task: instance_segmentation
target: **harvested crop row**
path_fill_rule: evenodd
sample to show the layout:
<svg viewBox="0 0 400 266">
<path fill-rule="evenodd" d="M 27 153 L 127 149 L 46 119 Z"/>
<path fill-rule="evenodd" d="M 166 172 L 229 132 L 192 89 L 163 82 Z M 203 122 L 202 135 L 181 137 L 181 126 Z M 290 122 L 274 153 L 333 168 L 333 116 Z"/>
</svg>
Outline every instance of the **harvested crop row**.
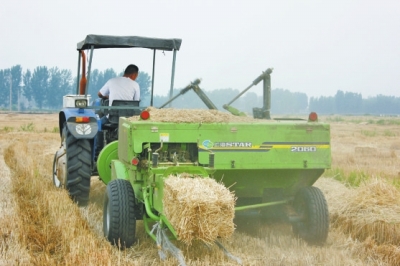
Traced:
<svg viewBox="0 0 400 266">
<path fill-rule="evenodd" d="M 73 265 L 102 265 L 111 263 L 110 257 L 112 253 L 110 245 L 96 237 L 91 231 L 86 221 L 81 217 L 78 207 L 72 202 L 64 191 L 56 191 L 52 186 L 49 179 L 44 179 L 51 163 L 51 155 L 34 154 L 40 150 L 40 144 L 25 141 L 17 141 L 7 148 L 4 155 L 6 162 L 14 172 L 14 177 L 12 181 L 13 191 L 16 195 L 17 209 L 20 220 L 18 226 L 22 233 L 19 240 L 23 244 L 30 255 L 30 265 L 56 265 L 60 264 Z M 82 254 L 92 254 L 89 256 L 82 256 Z"/>
<path fill-rule="evenodd" d="M 331 219 L 332 227 L 350 236 L 361 243 L 356 249 L 356 253 L 363 256 L 366 259 L 371 257 L 381 261 L 385 261 L 391 265 L 400 265 L 400 252 L 398 245 L 400 242 L 400 191 L 383 179 L 379 178 L 364 184 L 357 188 L 347 188 L 343 185 L 333 180 L 321 179 L 318 182 L 326 193 L 330 208 Z"/>
<path fill-rule="evenodd" d="M 346 196 L 346 199 L 333 216 L 333 225 L 341 227 L 344 232 L 348 232 L 354 238 L 362 240 L 372 237 L 377 243 L 396 244 L 400 243 L 400 192 L 393 186 L 389 184 L 382 179 L 375 179 L 369 183 L 365 184 Z"/>
</svg>

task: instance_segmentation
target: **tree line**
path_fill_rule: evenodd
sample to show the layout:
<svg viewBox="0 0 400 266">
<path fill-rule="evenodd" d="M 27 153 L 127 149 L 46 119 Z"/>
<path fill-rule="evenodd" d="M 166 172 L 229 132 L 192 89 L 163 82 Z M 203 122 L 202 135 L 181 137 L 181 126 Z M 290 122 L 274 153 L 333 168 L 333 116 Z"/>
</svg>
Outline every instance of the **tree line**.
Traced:
<svg viewBox="0 0 400 266">
<path fill-rule="evenodd" d="M 77 87 L 78 81 L 76 76 L 73 76 L 70 70 L 60 69 L 56 67 L 50 68 L 43 66 L 38 66 L 32 71 L 28 69 L 24 73 L 20 64 L 7 69 L 0 70 L 0 109 L 7 110 L 7 109 L 24 111 L 27 110 L 58 110 L 62 108 L 63 100 L 63 96 L 69 94 L 77 94 Z M 123 73 L 118 73 L 112 69 L 108 69 L 101 71 L 94 69 L 88 79 L 89 81 L 88 94 L 92 96 L 92 100 L 97 97 L 97 93 L 107 80 L 114 77 L 123 75 Z M 136 81 L 140 84 L 142 99 L 147 99 L 150 94 L 150 86 L 151 80 L 149 75 L 145 72 L 141 72 Z"/>
<path fill-rule="evenodd" d="M 309 109 L 314 110 L 322 114 L 400 114 L 400 97 L 389 96 L 381 95 L 381 94 L 374 97 L 371 97 L 364 99 L 360 93 L 346 92 L 339 90 L 334 96 L 328 96 L 312 97 L 310 98 Z"/>
<path fill-rule="evenodd" d="M 72 75 L 70 70 L 40 66 L 36 67 L 33 71 L 29 70 L 24 71 L 19 64 L 8 69 L 0 70 L 0 109 L 13 111 L 58 110 L 62 108 L 62 100 L 64 95 L 77 93 L 78 78 Z M 334 96 L 321 96 L 308 98 L 307 94 L 278 88 L 271 91 L 271 114 L 287 114 L 306 113 L 313 111 L 322 114 L 400 114 L 400 97 L 380 95 L 364 99 L 360 93 L 338 91 Z M 97 93 L 108 79 L 118 76 L 122 76 L 122 72 L 118 73 L 112 69 L 101 70 L 94 69 L 89 78 L 88 94 L 92 95 L 92 100 L 97 97 Z M 250 90 L 231 105 L 241 111 L 251 114 L 254 107 L 260 108 L 264 106 L 263 97 Z M 223 110 L 223 105 L 231 101 L 241 91 L 229 88 L 224 89 L 216 89 L 205 92 L 208 97 L 216 106 L 219 110 Z M 193 91 L 189 91 L 172 102 L 170 106 L 178 108 L 206 108 L 206 106 Z M 137 80 L 141 89 L 141 105 L 146 106 L 150 104 L 150 95 L 151 77 L 148 73 L 141 71 Z M 154 95 L 153 106 L 158 107 L 168 101 L 169 96 Z M 177 95 L 181 90 L 176 88 L 172 95 Z"/>
<path fill-rule="evenodd" d="M 391 114 L 400 115 L 400 97 L 379 95 L 365 99 L 358 93 L 338 91 L 335 96 L 324 96 L 308 98 L 307 94 L 299 92 L 291 92 L 288 90 L 278 88 L 271 91 L 271 114 L 306 114 L 312 111 L 322 114 L 356 114 L 360 115 L 369 114 Z M 265 105 L 262 97 L 253 92 L 248 92 L 233 103 L 232 106 L 248 114 L 252 114 L 254 107 L 263 108 Z M 218 89 L 206 92 L 207 96 L 211 99 L 219 110 L 223 110 L 223 105 L 231 101 L 241 91 L 232 89 Z M 206 108 L 206 106 L 194 92 L 190 91 L 175 100 L 172 106 L 180 108 Z M 157 107 L 168 101 L 169 97 L 165 96 L 154 96 L 154 105 Z M 174 90 L 174 95 L 178 94 L 181 90 Z"/>
</svg>

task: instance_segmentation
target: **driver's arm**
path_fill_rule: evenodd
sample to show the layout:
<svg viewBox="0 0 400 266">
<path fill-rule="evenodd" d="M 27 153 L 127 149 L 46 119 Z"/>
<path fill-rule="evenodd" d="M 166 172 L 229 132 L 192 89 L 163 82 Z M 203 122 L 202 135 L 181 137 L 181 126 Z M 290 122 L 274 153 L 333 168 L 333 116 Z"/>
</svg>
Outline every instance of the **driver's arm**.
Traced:
<svg viewBox="0 0 400 266">
<path fill-rule="evenodd" d="M 103 99 L 107 99 L 110 97 L 108 96 L 103 96 L 99 90 L 98 95 L 98 97 Z"/>
</svg>

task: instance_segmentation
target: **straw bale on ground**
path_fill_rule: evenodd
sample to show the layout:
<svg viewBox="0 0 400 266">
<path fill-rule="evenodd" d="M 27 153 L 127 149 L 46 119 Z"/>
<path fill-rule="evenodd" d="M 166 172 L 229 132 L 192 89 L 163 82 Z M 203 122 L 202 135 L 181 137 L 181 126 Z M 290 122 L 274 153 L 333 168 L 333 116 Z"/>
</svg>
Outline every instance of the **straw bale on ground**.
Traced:
<svg viewBox="0 0 400 266">
<path fill-rule="evenodd" d="M 164 182 L 164 189 L 163 206 L 165 215 L 177 232 L 179 239 L 189 245 L 196 239 L 209 244 L 213 243 L 218 237 L 227 238 L 233 234 L 235 227 L 233 222 L 235 199 L 233 192 L 231 192 L 224 186 L 211 178 L 204 178 L 198 177 L 190 178 L 186 178 L 170 175 Z"/>
<path fill-rule="evenodd" d="M 154 107 L 148 107 L 146 110 L 150 112 L 150 121 L 157 122 L 163 122 L 186 123 L 217 123 L 240 122 L 267 122 L 272 120 L 259 119 L 255 119 L 251 117 L 245 116 L 235 116 L 229 113 L 216 110 L 204 109 L 180 109 L 168 108 L 158 109 Z M 139 120 L 139 116 L 134 116 L 128 119 L 134 121 Z"/>
<path fill-rule="evenodd" d="M 336 205 L 336 209 L 332 209 L 332 219 L 334 227 L 339 227 L 345 232 L 349 233 L 352 237 L 362 241 L 371 236 L 377 243 L 394 244 L 400 243 L 400 191 L 383 179 L 376 179 L 364 184 L 358 188 L 353 190 L 342 197 L 342 205 Z"/>
</svg>

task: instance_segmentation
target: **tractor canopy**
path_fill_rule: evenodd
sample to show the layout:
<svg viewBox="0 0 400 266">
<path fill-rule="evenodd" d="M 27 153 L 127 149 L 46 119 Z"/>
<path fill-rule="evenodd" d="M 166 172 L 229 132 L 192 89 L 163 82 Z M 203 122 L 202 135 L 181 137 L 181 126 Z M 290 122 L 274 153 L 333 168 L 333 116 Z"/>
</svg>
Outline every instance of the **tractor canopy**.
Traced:
<svg viewBox="0 0 400 266">
<path fill-rule="evenodd" d="M 87 35 L 85 39 L 77 44 L 77 50 L 91 49 L 93 45 L 93 49 L 110 48 L 133 48 L 131 47 L 147 48 L 155 50 L 167 50 L 165 51 L 179 50 L 181 45 L 182 39 L 168 39 L 154 38 L 135 36 L 117 36 L 99 35 L 95 35 L 91 34 Z"/>
</svg>

